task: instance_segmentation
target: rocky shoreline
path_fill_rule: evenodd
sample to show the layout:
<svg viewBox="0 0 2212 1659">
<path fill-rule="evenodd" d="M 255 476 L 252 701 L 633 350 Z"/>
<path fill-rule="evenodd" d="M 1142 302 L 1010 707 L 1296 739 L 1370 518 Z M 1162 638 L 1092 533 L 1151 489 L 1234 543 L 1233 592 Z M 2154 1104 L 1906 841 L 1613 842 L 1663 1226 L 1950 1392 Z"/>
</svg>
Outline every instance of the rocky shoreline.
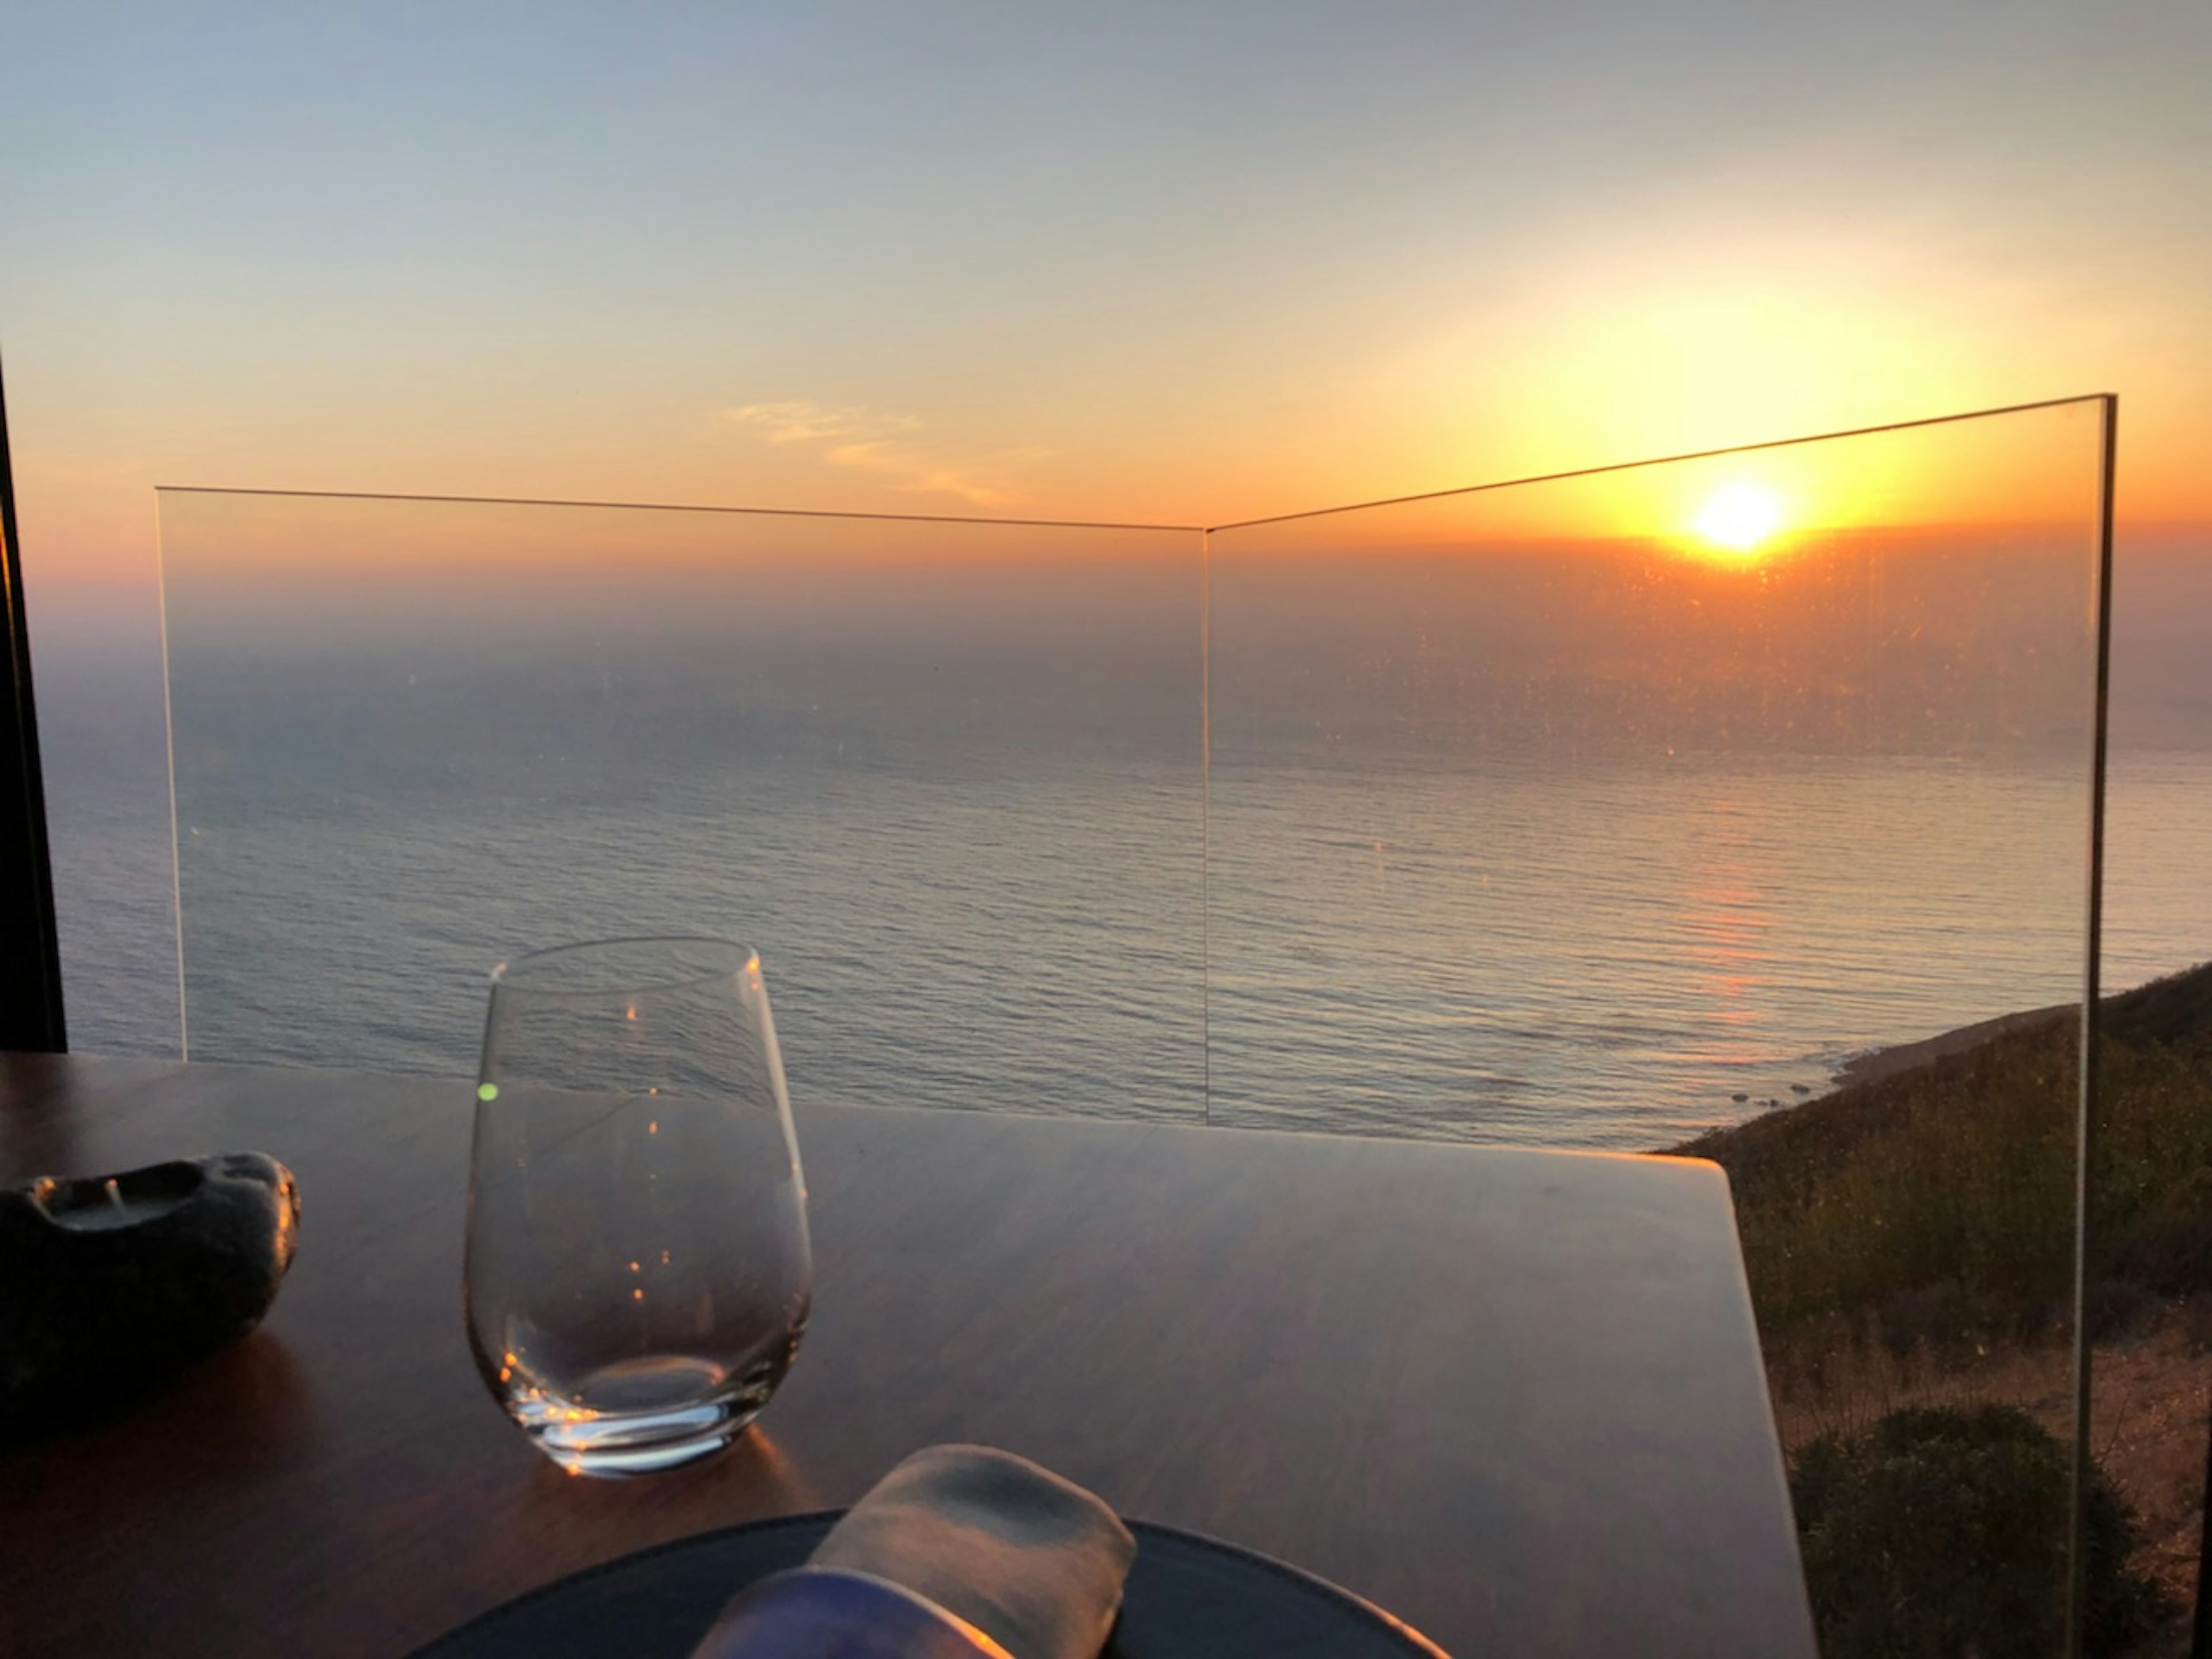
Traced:
<svg viewBox="0 0 2212 1659">
<path fill-rule="evenodd" d="M 1870 1050 L 1846 1060 L 1836 1068 L 1835 1082 L 1838 1086 L 1892 1077 L 1935 1060 L 1967 1051 L 1997 1037 L 2063 1018 L 2078 1018 L 2079 1003 L 2068 1003 L 2007 1014 L 1951 1030 L 1924 1039 Z"/>
</svg>

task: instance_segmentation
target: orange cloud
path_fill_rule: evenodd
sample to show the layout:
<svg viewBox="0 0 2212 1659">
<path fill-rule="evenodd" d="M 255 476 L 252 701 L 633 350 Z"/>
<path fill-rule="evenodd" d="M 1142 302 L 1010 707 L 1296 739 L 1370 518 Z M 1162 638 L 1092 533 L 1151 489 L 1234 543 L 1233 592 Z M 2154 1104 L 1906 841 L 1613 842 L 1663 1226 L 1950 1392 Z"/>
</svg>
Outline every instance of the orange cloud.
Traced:
<svg viewBox="0 0 2212 1659">
<path fill-rule="evenodd" d="M 823 405 L 800 400 L 749 404 L 721 411 L 723 420 L 752 429 L 764 441 L 779 446 L 809 445 L 823 465 L 872 473 L 899 490 L 951 496 L 976 508 L 998 509 L 1017 504 L 1023 497 L 1006 483 L 982 475 L 975 461 L 948 459 L 908 435 L 922 430 L 922 422 L 911 416 L 884 414 L 858 407 Z M 1005 451 L 984 460 L 983 467 L 1036 459 L 1046 451 Z"/>
<path fill-rule="evenodd" d="M 916 429 L 921 423 L 913 416 L 885 416 L 854 406 L 830 407 L 799 400 L 746 404 L 723 411 L 725 419 L 757 428 L 768 442 L 784 444 L 851 438 L 875 439 L 890 432 Z"/>
</svg>

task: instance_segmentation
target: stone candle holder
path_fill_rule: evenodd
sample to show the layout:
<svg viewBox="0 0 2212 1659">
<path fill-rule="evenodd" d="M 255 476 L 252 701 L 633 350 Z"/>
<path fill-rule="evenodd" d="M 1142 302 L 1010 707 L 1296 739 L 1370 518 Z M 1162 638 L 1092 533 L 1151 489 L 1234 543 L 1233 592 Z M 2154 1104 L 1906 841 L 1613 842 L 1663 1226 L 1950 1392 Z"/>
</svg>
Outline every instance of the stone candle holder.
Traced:
<svg viewBox="0 0 2212 1659">
<path fill-rule="evenodd" d="M 270 1306 L 295 1254 L 300 1209 L 295 1177 L 283 1164 L 261 1153 L 242 1152 L 156 1164 L 113 1176 L 70 1179 L 42 1177 L 0 1191 L 0 1437 L 14 1437 L 96 1413 L 167 1382 L 189 1365 L 249 1332 Z"/>
</svg>

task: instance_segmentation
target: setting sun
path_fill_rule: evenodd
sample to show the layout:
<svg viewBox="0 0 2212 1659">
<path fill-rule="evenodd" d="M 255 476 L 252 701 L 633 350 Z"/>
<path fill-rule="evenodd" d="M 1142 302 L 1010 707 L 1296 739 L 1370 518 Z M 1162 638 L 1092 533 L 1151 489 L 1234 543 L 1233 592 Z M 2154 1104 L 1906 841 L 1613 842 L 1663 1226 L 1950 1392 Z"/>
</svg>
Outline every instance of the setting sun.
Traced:
<svg viewBox="0 0 2212 1659">
<path fill-rule="evenodd" d="M 1734 555 L 1747 556 L 1756 552 L 1778 530 L 1783 516 L 1782 502 L 1773 491 L 1755 484 L 1734 483 L 1721 486 L 1707 497 L 1692 522 L 1692 529 L 1707 542 Z"/>
</svg>

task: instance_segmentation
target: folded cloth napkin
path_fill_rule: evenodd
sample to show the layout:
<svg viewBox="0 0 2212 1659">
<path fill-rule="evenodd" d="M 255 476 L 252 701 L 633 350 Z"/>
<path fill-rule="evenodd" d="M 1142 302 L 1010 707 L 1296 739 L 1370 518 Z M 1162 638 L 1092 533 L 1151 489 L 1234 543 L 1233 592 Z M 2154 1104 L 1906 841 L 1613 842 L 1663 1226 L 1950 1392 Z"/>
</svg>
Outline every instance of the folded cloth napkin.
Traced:
<svg viewBox="0 0 2212 1659">
<path fill-rule="evenodd" d="M 848 1659 L 1097 1659 L 1116 1614 L 1136 1542 L 1109 1507 L 1091 1493 L 1023 1459 L 984 1447 L 939 1446 L 915 1454 L 893 1469 L 838 1522 L 804 1568 L 765 1580 L 733 1601 L 694 1659 L 779 1659 L 787 1653 Z"/>
</svg>

